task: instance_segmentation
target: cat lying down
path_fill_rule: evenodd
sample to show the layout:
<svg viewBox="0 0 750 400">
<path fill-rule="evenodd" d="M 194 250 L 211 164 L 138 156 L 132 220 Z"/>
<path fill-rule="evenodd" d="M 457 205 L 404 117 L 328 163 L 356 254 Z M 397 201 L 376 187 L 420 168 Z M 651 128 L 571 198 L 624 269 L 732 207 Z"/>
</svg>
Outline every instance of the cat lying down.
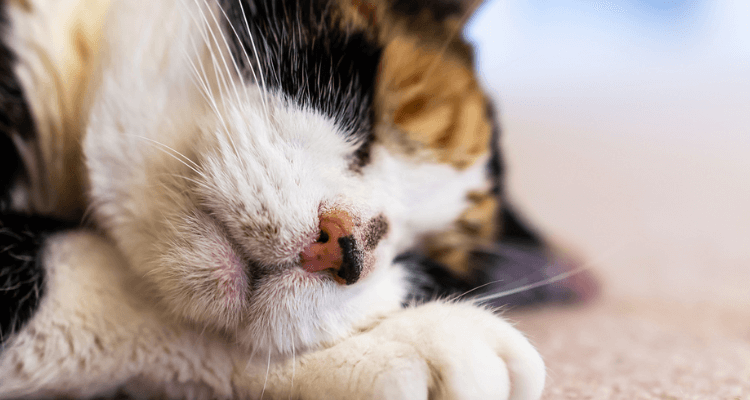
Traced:
<svg viewBox="0 0 750 400">
<path fill-rule="evenodd" d="M 567 264 L 555 262 L 543 242 L 516 218 L 502 191 L 503 166 L 493 108 L 474 75 L 471 49 L 459 31 L 476 5 L 456 0 L 297 0 L 289 3 L 270 0 L 19 0 L 2 2 L 4 30 L 0 50 L 0 143 L 3 173 L 0 224 L 0 398 L 62 397 L 352 399 L 538 399 L 546 376 L 543 360 L 525 337 L 488 306 L 574 298 L 587 290 L 563 285 L 544 286 L 487 302 L 470 300 L 468 294 L 490 300 L 499 287 L 541 281 L 567 271 Z"/>
<path fill-rule="evenodd" d="M 172 398 L 200 398 L 405 399 L 473 399 L 500 398 L 531 399 L 540 397 L 546 372 L 541 358 L 520 332 L 490 312 L 466 303 L 433 302 L 399 310 L 384 310 L 359 320 L 334 339 L 323 340 L 318 351 L 294 350 L 294 326 L 287 327 L 289 333 L 280 332 L 279 340 L 288 340 L 292 348 L 286 357 L 280 357 L 274 349 L 256 347 L 249 351 L 228 335 L 175 321 L 154 307 L 151 300 L 137 291 L 139 277 L 129 274 L 126 262 L 111 245 L 97 235 L 88 232 L 53 236 L 46 250 L 48 296 L 33 318 L 4 351 L 0 372 L 2 378 L 0 392 L 4 398 L 54 396 L 63 395 L 76 398 L 111 395 L 119 391 L 133 397 L 151 398 L 156 393 Z"/>
</svg>

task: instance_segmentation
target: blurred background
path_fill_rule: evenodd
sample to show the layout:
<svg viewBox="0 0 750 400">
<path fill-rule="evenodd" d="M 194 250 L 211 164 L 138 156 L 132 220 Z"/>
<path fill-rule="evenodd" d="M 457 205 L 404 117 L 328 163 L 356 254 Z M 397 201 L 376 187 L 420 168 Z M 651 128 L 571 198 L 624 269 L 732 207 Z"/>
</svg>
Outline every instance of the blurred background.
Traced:
<svg viewBox="0 0 750 400">
<path fill-rule="evenodd" d="M 500 110 L 511 198 L 537 227 L 585 261 L 601 279 L 604 292 L 595 302 L 583 305 L 524 310 L 509 314 L 542 352 L 549 369 L 546 399 L 750 399 L 750 0 L 621 0 L 617 1 L 489 0 L 471 22 L 467 34 L 478 46 L 478 67 Z"/>
<path fill-rule="evenodd" d="M 498 105 L 503 124 L 511 194 L 533 220 L 547 232 L 582 251 L 588 260 L 606 267 L 609 291 L 646 295 L 678 295 L 680 300 L 733 302 L 741 299 L 750 304 L 750 49 L 750 0 L 621 0 L 617 1 L 489 0 L 470 23 L 468 35 L 478 46 L 478 66 Z M 684 273 L 701 275 L 701 280 L 685 279 Z"/>
</svg>

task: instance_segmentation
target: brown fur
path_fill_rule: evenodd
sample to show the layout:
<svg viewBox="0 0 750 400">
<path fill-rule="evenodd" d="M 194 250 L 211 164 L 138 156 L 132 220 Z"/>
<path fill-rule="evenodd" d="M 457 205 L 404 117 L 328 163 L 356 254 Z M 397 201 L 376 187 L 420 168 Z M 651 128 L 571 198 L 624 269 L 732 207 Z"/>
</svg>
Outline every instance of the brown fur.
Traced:
<svg viewBox="0 0 750 400">
<path fill-rule="evenodd" d="M 345 18 L 349 26 L 372 32 L 384 45 L 375 98 L 376 129 L 379 141 L 394 151 L 429 160 L 450 164 L 460 169 L 472 165 L 490 150 L 491 125 L 486 113 L 487 101 L 476 79 L 469 46 L 461 39 L 460 30 L 468 14 L 439 21 L 426 9 L 415 17 L 400 16 L 387 1 L 342 0 Z"/>
<path fill-rule="evenodd" d="M 80 142 L 83 134 L 83 125 L 87 111 L 86 98 L 88 81 L 95 68 L 102 16 L 107 6 L 107 0 L 97 0 L 84 3 L 75 3 L 75 7 L 86 9 L 65 9 L 66 4 L 61 6 L 61 12 L 68 13 L 64 27 L 66 34 L 57 40 L 60 45 L 67 47 L 67 51 L 45 48 L 49 43 L 36 43 L 33 31 L 36 27 L 17 27 L 14 31 L 18 42 L 28 44 L 22 58 L 36 58 L 38 62 L 20 62 L 17 67 L 18 75 L 25 83 L 26 94 L 37 130 L 35 139 L 23 147 L 27 153 L 25 158 L 27 170 L 39 172 L 29 174 L 31 178 L 29 184 L 30 202 L 27 211 L 71 219 L 80 218 L 85 209 L 85 170 L 83 166 Z M 15 0 L 10 4 L 16 13 L 57 12 L 57 10 L 40 10 L 33 0 Z"/>
<path fill-rule="evenodd" d="M 458 168 L 464 168 L 470 166 L 489 151 L 491 129 L 485 115 L 486 101 L 471 70 L 437 48 L 431 48 L 419 42 L 416 37 L 396 37 L 387 46 L 384 52 L 376 105 L 381 124 L 395 128 L 403 136 L 402 141 L 410 144 L 412 149 L 425 150 L 437 161 L 450 164 Z"/>
<path fill-rule="evenodd" d="M 418 159 L 449 164 L 459 169 L 471 166 L 488 154 L 492 145 L 492 122 L 488 113 L 488 101 L 475 76 L 470 47 L 464 41 L 460 33 L 467 18 L 480 2 L 476 1 L 467 5 L 464 14 L 438 20 L 430 10 L 421 10 L 417 16 L 402 16 L 395 12 L 390 1 L 342 0 L 352 26 L 372 30 L 381 42 L 385 44 L 376 91 L 375 106 L 377 141 L 394 151 Z M 433 233 L 426 238 L 425 248 L 426 254 L 461 276 L 471 275 L 470 253 L 478 247 L 488 244 L 497 239 L 499 230 L 497 214 L 500 206 L 499 197 L 488 191 L 467 194 L 467 209 L 447 231 Z"/>
<path fill-rule="evenodd" d="M 491 122 L 487 113 L 488 102 L 475 76 L 470 47 L 460 34 L 464 22 L 478 2 L 468 6 L 465 15 L 451 16 L 439 21 L 428 9 L 415 16 L 399 15 L 393 8 L 391 0 L 339 0 L 339 7 L 330 10 L 344 29 L 364 32 L 384 45 L 374 103 L 376 142 L 388 147 L 390 151 L 415 159 L 449 164 L 459 169 L 467 168 L 489 155 L 491 143 Z M 72 48 L 64 59 L 45 59 L 46 75 L 56 78 L 52 84 L 36 86 L 38 93 L 29 94 L 29 98 L 42 99 L 43 103 L 31 105 L 39 127 L 39 143 L 34 148 L 40 165 L 52 166 L 44 182 L 36 182 L 32 198 L 42 199 L 34 211 L 44 213 L 52 210 L 59 216 L 78 218 L 84 209 L 85 178 L 82 166 L 79 142 L 82 134 L 81 120 L 86 111 L 85 96 L 87 79 L 95 65 L 99 18 L 77 18 L 70 21 L 69 36 L 64 43 Z M 426 247 L 428 254 L 460 274 L 470 273 L 469 253 L 475 248 L 494 239 L 497 234 L 496 214 L 500 201 L 490 193 L 472 193 L 467 196 L 467 209 L 448 231 L 436 233 L 428 237 Z M 22 12 L 34 12 L 33 0 L 14 0 L 13 4 Z M 99 9 L 86 13 L 71 13 L 77 16 L 95 16 L 106 8 L 107 0 L 98 0 Z M 28 75 L 35 76 L 37 72 L 29 70 Z"/>
<path fill-rule="evenodd" d="M 489 245 L 496 240 L 499 234 L 499 230 L 497 214 L 500 206 L 499 200 L 492 192 L 471 192 L 466 196 L 470 204 L 450 229 L 444 232 L 436 233 L 428 236 L 425 241 L 425 249 L 429 257 L 447 266 L 455 273 L 461 276 L 469 276 L 473 271 L 470 258 L 470 253 L 479 247 Z"/>
</svg>

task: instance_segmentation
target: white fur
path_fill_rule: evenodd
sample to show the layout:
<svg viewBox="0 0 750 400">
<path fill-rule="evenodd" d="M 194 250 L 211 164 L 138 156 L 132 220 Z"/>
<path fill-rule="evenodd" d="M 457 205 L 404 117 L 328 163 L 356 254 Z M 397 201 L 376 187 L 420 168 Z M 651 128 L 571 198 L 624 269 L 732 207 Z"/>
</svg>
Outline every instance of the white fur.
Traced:
<svg viewBox="0 0 750 400">
<path fill-rule="evenodd" d="M 101 39 L 98 73 L 87 83 L 89 116 L 83 141 L 93 215 L 117 247 L 86 233 L 56 239 L 46 254 L 50 291 L 37 314 L 0 357 L 0 397 L 33 396 L 50 393 L 84 396 L 105 393 L 121 385 L 176 397 L 258 397 L 262 393 L 309 398 L 417 398 L 433 392 L 437 398 L 538 398 L 544 381 L 543 363 L 522 335 L 492 313 L 467 304 L 435 304 L 400 310 L 407 288 L 404 272 L 390 261 L 425 232 L 447 226 L 466 208 L 465 192 L 486 186 L 484 161 L 462 172 L 436 163 L 418 163 L 374 146 L 371 163 L 358 174 L 349 169 L 347 156 L 356 148 L 334 122 L 317 111 L 304 108 L 237 75 L 216 21 L 221 16 L 218 8 L 191 0 L 112 0 Z M 390 231 L 368 258 L 365 277 L 347 287 L 319 274 L 310 274 L 295 265 L 300 250 L 316 239 L 319 213 L 330 208 L 345 210 L 360 224 L 382 214 L 389 221 Z"/>
<path fill-rule="evenodd" d="M 83 206 L 80 194 L 84 178 L 80 166 L 80 141 L 88 105 L 86 101 L 89 78 L 97 61 L 96 52 L 88 46 L 96 43 L 109 0 L 25 0 L 4 2 L 10 28 L 4 38 L 17 58 L 14 71 L 23 88 L 24 96 L 35 121 L 34 140 L 27 142 L 17 137 L 13 138 L 30 178 L 28 182 L 20 182 L 25 195 L 18 189 L 14 195 L 14 209 L 70 218 L 80 212 Z M 19 3 L 25 3 L 29 8 L 21 7 Z"/>
<path fill-rule="evenodd" d="M 143 292 L 137 290 L 137 277 L 131 275 L 118 251 L 103 239 L 93 234 L 75 233 L 59 235 L 50 241 L 44 252 L 48 291 L 37 314 L 0 355 L 0 398 L 32 398 L 66 396 L 77 398 L 108 394 L 132 379 L 149 380 L 158 383 L 158 394 L 186 383 L 198 387 L 208 387 L 215 396 L 225 398 L 231 397 L 231 354 L 221 338 L 172 324 L 155 310 Z"/>
<path fill-rule="evenodd" d="M 429 392 L 436 399 L 539 399 L 544 383 L 545 371 L 540 357 L 524 337 L 510 325 L 490 312 L 469 304 L 432 303 L 361 321 L 350 335 L 317 351 L 297 356 L 284 362 L 269 362 L 269 353 L 260 351 L 253 354 L 218 335 L 200 331 L 174 321 L 152 306 L 148 293 L 137 284 L 139 277 L 130 273 L 124 259 L 116 248 L 97 235 L 88 232 L 57 235 L 47 246 L 44 259 L 50 289 L 35 317 L 0 356 L 0 398 L 36 398 L 55 395 L 79 398 L 112 394 L 118 388 L 137 398 L 151 398 L 163 394 L 171 398 L 201 399 L 218 398 L 259 398 L 262 392 L 268 398 L 333 399 L 426 399 Z"/>
<path fill-rule="evenodd" d="M 95 212 L 101 224 L 107 227 L 139 273 L 147 277 L 163 295 L 165 305 L 189 320 L 234 333 L 248 348 L 275 348 L 274 353 L 289 354 L 292 345 L 301 350 L 340 336 L 361 317 L 399 307 L 406 286 L 389 261 L 420 233 L 450 224 L 466 206 L 465 192 L 486 185 L 482 163 L 462 173 L 443 165 L 411 162 L 375 147 L 372 163 L 359 174 L 349 170 L 347 157 L 356 148 L 332 121 L 316 111 L 288 102 L 279 94 L 264 92 L 262 85 L 242 85 L 231 65 L 221 39 L 211 40 L 218 30 L 210 15 L 218 10 L 186 4 L 129 2 L 114 9 L 105 40 L 113 50 L 103 53 L 102 74 L 85 142 Z M 242 270 L 241 260 L 253 260 L 270 275 L 287 275 L 302 249 L 316 239 L 319 212 L 326 208 L 344 209 L 363 223 L 378 215 L 385 215 L 391 225 L 389 236 L 379 244 L 371 269 L 393 288 L 383 292 L 378 279 L 365 277 L 358 285 L 343 288 L 331 282 L 298 278 L 287 293 L 278 290 L 290 281 L 276 276 L 251 295 L 241 290 L 250 286 L 244 281 L 225 281 L 219 286 L 239 288 L 227 300 L 227 292 L 212 292 L 206 285 L 215 279 L 212 250 L 218 247 L 228 256 L 217 264 L 226 269 Z M 299 313 L 290 314 L 278 307 L 288 303 Z M 126 35 L 121 29 L 133 30 L 134 26 L 145 35 Z M 375 297 L 378 301 L 359 301 Z"/>
</svg>

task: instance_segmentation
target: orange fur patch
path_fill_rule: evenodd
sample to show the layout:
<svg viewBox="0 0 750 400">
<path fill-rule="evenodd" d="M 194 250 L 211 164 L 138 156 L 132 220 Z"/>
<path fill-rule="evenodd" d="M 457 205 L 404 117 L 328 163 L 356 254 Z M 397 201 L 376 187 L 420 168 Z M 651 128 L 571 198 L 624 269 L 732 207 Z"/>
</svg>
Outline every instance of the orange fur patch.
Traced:
<svg viewBox="0 0 750 400">
<path fill-rule="evenodd" d="M 394 128 L 418 149 L 427 150 L 436 161 L 451 164 L 458 168 L 468 167 L 489 151 L 491 132 L 491 126 L 486 113 L 487 102 L 470 66 L 451 56 L 446 47 L 440 48 L 432 47 L 427 43 L 421 43 L 417 37 L 403 35 L 395 37 L 386 45 L 383 56 L 375 103 L 381 124 Z"/>
<path fill-rule="evenodd" d="M 489 192 L 470 192 L 467 197 L 471 204 L 448 231 L 435 234 L 426 239 L 426 248 L 428 256 L 443 264 L 460 276 L 468 275 L 473 271 L 470 262 L 470 253 L 479 247 L 491 244 L 498 234 L 497 212 L 500 204 L 496 196 Z"/>
</svg>

